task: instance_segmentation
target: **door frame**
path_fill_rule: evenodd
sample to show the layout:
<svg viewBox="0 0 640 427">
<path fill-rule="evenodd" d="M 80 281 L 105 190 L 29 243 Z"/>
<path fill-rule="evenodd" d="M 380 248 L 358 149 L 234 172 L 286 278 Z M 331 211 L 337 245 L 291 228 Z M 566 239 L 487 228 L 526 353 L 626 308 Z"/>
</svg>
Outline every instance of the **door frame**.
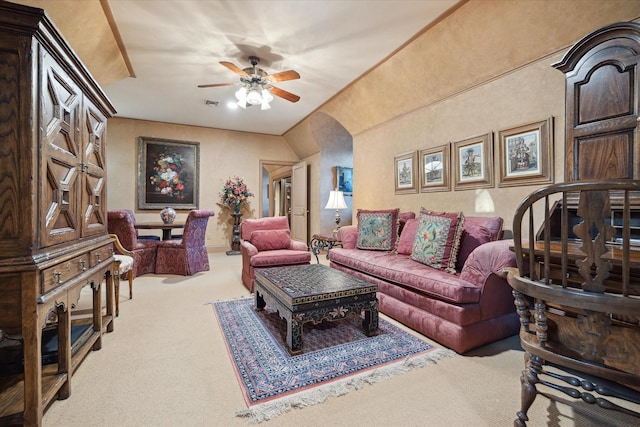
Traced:
<svg viewBox="0 0 640 427">
<path fill-rule="evenodd" d="M 273 202 L 273 185 L 274 177 L 271 176 L 270 168 L 289 166 L 291 171 L 293 166 L 300 162 L 294 161 L 260 160 L 259 161 L 259 171 L 258 175 L 260 184 L 258 193 L 259 203 L 258 207 L 259 211 L 259 217 L 263 217 L 263 201 L 264 191 L 262 179 L 262 174 L 264 168 L 269 172 L 269 178 L 267 199 L 270 205 L 268 210 L 271 214 L 271 205 Z M 280 179 L 282 176 L 280 173 L 276 179 Z"/>
</svg>

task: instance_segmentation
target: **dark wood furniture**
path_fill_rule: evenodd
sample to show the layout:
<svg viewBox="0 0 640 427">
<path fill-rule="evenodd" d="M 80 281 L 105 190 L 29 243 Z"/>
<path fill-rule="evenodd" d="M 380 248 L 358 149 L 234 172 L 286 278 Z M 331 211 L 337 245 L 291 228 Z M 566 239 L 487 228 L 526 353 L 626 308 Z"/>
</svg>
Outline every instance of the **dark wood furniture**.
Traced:
<svg viewBox="0 0 640 427">
<path fill-rule="evenodd" d="M 45 408 L 54 400 L 67 398 L 71 393 L 71 376 L 89 351 L 100 349 L 102 332 L 113 330 L 112 240 L 106 232 L 106 121 L 115 111 L 102 91 L 42 10 L 1 1 L 0 6 L 0 185 L 0 330 L 21 338 L 24 369 L 12 375 L 0 372 L 0 424 L 40 426 Z M 92 287 L 93 305 L 89 328 L 72 344 L 71 326 L 78 321 L 73 311 L 84 286 Z M 42 353 L 42 333 L 45 326 L 57 334 L 57 362 L 43 366 Z M 106 309 L 103 313 L 102 288 L 106 277 Z"/>
<path fill-rule="evenodd" d="M 525 369 L 522 374 L 522 406 L 513 425 L 526 426 L 527 412 L 543 385 L 600 407 L 640 417 L 640 413 L 618 404 L 618 399 L 640 404 L 640 247 L 637 240 L 631 240 L 631 196 L 640 194 L 640 180 L 607 180 L 590 183 L 582 182 L 560 184 L 540 189 L 525 199 L 516 212 L 513 225 L 515 250 L 519 268 L 508 269 L 508 280 L 511 285 L 521 323 L 521 343 L 525 351 Z M 552 200 L 561 197 L 560 230 L 551 230 Z M 619 209 L 622 221 L 617 228 L 612 225 L 612 203 L 621 197 L 623 202 Z M 569 199 L 578 201 L 574 220 L 570 216 Z M 540 223 L 542 227 L 537 239 L 534 231 Z"/>
<path fill-rule="evenodd" d="M 140 223 L 136 222 L 134 226 L 137 230 L 143 229 L 148 230 L 162 230 L 162 240 L 171 240 L 172 236 L 172 229 L 181 229 L 185 227 L 185 223 L 168 223 L 170 224 L 160 222 L 156 223 Z"/>
<path fill-rule="evenodd" d="M 621 178 L 640 179 L 640 148 L 637 132 L 640 97 L 638 96 L 640 47 L 640 24 L 632 22 L 622 22 L 603 27 L 591 33 L 576 43 L 554 67 L 566 74 L 566 100 L 565 181 L 571 181 Z"/>
<path fill-rule="evenodd" d="M 326 258 L 328 259 L 329 255 L 329 251 L 334 247 L 341 247 L 342 243 L 337 238 L 335 234 L 331 233 L 327 233 L 325 234 L 322 233 L 318 234 L 314 234 L 310 241 L 310 248 L 312 252 L 316 258 L 317 263 L 319 263 L 319 259 L 318 256 L 320 252 L 326 249 Z"/>
<path fill-rule="evenodd" d="M 378 301 L 376 297 L 378 286 L 326 266 L 317 264 L 264 268 L 255 270 L 255 280 L 254 284 L 257 310 L 262 310 L 267 304 L 277 310 L 287 323 L 287 344 L 289 352 L 293 355 L 302 353 L 304 323 L 311 322 L 318 324 L 324 320 L 333 321 L 343 319 L 349 315 L 360 316 L 364 310 L 363 327 L 368 336 L 378 330 Z"/>
</svg>

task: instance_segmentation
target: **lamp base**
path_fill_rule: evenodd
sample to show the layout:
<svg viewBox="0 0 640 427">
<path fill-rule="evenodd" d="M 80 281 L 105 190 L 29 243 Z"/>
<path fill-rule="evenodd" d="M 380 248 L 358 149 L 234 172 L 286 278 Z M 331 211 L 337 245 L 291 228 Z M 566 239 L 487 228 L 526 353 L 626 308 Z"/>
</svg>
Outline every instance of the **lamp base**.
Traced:
<svg viewBox="0 0 640 427">
<path fill-rule="evenodd" d="M 341 223 L 341 218 L 338 210 L 336 208 L 336 213 L 334 218 L 336 225 L 336 226 L 333 231 L 334 234 L 338 232 L 339 226 L 340 221 Z"/>
</svg>

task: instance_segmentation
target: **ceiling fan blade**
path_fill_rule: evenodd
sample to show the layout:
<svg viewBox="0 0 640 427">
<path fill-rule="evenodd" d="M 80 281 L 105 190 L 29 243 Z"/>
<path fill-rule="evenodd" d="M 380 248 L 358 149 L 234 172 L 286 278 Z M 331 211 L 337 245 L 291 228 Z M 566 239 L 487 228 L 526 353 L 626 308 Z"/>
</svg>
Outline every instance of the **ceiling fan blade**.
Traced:
<svg viewBox="0 0 640 427">
<path fill-rule="evenodd" d="M 230 62 L 224 61 L 220 61 L 220 65 L 221 64 L 240 76 L 247 77 L 251 77 L 246 72 L 234 64 Z"/>
<path fill-rule="evenodd" d="M 289 71 L 285 71 L 269 75 L 265 77 L 265 81 L 266 80 L 270 82 L 279 82 L 283 81 L 299 79 L 300 77 L 299 73 L 293 70 L 287 70 Z"/>
<path fill-rule="evenodd" d="M 237 84 L 235 83 L 220 83 L 218 84 L 212 84 L 198 85 L 199 88 L 217 87 L 224 86 L 228 86 Z"/>
<path fill-rule="evenodd" d="M 272 94 L 280 97 L 294 103 L 300 100 L 300 97 L 296 95 L 276 87 L 271 87 L 269 90 Z"/>
</svg>

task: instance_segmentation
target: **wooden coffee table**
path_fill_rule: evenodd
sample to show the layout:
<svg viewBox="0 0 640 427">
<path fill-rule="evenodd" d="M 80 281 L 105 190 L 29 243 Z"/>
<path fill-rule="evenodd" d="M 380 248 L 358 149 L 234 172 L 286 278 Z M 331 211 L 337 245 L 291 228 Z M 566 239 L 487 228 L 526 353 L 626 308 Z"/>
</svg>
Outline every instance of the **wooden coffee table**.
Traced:
<svg viewBox="0 0 640 427">
<path fill-rule="evenodd" d="M 364 309 L 365 315 L 362 324 L 367 336 L 373 335 L 378 330 L 378 301 L 376 297 L 378 286 L 321 264 L 302 265 L 256 269 L 254 287 L 256 298 L 256 310 L 262 310 L 267 304 L 279 312 L 280 317 L 287 321 L 287 344 L 289 353 L 293 355 L 302 353 L 303 337 L 303 325 L 308 322 L 319 323 L 324 320 L 333 321 L 343 319 L 350 315 L 360 316 Z"/>
</svg>

